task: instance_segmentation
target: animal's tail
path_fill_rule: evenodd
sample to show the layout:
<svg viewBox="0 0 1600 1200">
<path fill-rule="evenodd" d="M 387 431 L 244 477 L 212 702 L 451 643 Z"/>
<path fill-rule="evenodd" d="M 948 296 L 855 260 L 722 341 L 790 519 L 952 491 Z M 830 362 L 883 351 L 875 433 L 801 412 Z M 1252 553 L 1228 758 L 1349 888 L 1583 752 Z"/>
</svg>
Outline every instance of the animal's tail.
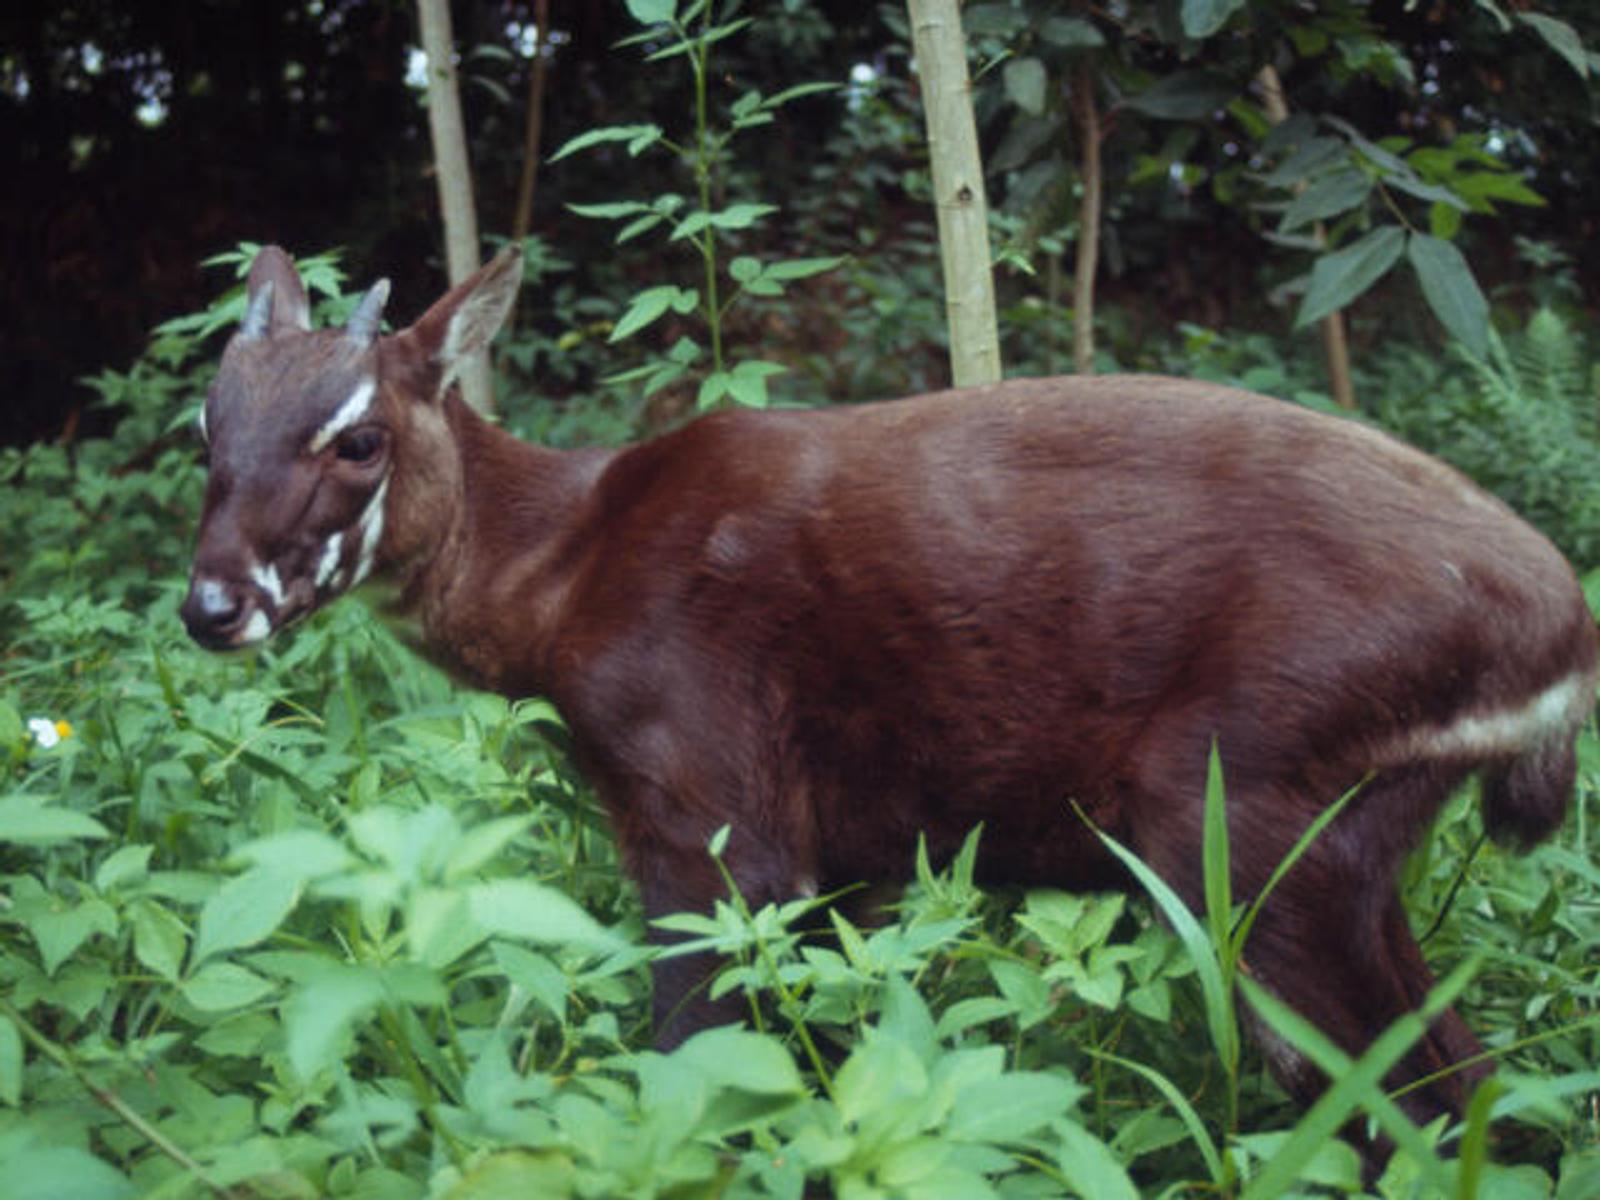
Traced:
<svg viewBox="0 0 1600 1200">
<path fill-rule="evenodd" d="M 1552 834 L 1560 825 L 1575 784 L 1577 769 L 1576 739 L 1593 703 L 1596 683 L 1592 675 L 1580 674 L 1540 697 L 1548 718 L 1532 739 L 1511 757 L 1486 766 L 1481 775 L 1485 825 L 1491 837 L 1499 843 L 1524 850 Z M 1562 704 L 1552 703 L 1560 693 Z"/>
</svg>

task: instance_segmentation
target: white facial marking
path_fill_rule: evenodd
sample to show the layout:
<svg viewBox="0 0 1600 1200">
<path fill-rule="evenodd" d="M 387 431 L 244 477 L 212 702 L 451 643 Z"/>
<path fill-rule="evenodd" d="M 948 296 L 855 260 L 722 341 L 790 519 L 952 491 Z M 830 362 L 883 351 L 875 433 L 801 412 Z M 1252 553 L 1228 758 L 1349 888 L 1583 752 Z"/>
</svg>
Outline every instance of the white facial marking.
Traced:
<svg viewBox="0 0 1600 1200">
<path fill-rule="evenodd" d="M 384 504 L 389 479 L 385 477 L 360 517 L 358 524 L 361 537 L 358 561 L 351 583 L 352 588 L 361 583 L 371 572 L 382 533 L 384 521 Z"/>
<path fill-rule="evenodd" d="M 284 591 L 280 577 L 274 563 L 250 568 L 250 578 L 268 597 L 275 608 L 281 607 L 284 601 Z"/>
<path fill-rule="evenodd" d="M 342 532 L 335 532 L 325 544 L 314 575 L 315 587 L 324 588 L 333 577 L 340 560 L 343 536 Z"/>
<path fill-rule="evenodd" d="M 209 443 L 209 435 L 206 414 L 206 407 L 203 401 L 199 408 L 197 416 L 197 428 L 202 442 Z"/>
<path fill-rule="evenodd" d="M 271 623 L 264 611 L 258 609 L 254 612 L 241 630 L 235 641 L 237 645 L 242 646 L 254 644 L 265 640 L 271 632 Z"/>
<path fill-rule="evenodd" d="M 339 434 L 365 417 L 370 409 L 375 391 L 375 380 L 369 377 L 362 380 L 347 399 L 311 439 L 308 446 L 310 453 L 319 453 L 330 444 Z"/>
</svg>

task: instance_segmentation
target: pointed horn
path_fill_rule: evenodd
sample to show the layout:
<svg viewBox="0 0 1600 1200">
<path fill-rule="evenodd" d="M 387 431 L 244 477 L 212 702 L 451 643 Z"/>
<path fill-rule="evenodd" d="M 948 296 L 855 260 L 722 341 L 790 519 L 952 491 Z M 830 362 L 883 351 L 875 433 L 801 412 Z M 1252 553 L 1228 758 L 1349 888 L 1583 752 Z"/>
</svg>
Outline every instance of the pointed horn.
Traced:
<svg viewBox="0 0 1600 1200">
<path fill-rule="evenodd" d="M 346 335 L 349 339 L 363 346 L 371 345 L 380 332 L 383 310 L 390 292 L 390 282 L 386 279 L 380 279 L 365 295 L 347 322 Z"/>
<path fill-rule="evenodd" d="M 266 335 L 271 319 L 274 294 L 274 283 L 269 279 L 250 297 L 247 309 L 239 330 L 239 337 L 248 340 L 258 340 Z"/>
</svg>

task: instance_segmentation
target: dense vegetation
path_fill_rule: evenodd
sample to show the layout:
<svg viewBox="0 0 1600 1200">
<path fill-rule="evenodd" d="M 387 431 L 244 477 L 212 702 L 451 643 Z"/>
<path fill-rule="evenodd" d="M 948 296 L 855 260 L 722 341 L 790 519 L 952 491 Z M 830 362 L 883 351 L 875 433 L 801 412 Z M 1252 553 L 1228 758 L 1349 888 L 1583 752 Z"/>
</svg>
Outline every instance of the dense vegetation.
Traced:
<svg viewBox="0 0 1600 1200">
<path fill-rule="evenodd" d="M 721 985 L 751 996 L 750 1028 L 705 1034 L 668 1057 L 649 1051 L 642 923 L 594 800 L 568 765 L 553 711 L 453 689 L 349 601 L 251 657 L 214 658 L 189 645 L 175 616 L 203 472 L 189 426 L 238 298 L 230 253 L 211 276 L 215 305 L 159 329 L 139 362 L 92 377 L 107 436 L 0 451 L 0 763 L 0 1197 L 776 1196 L 909 1197 L 1368 1194 L 1586 1200 L 1600 1193 L 1600 739 L 1584 736 L 1579 797 L 1563 834 L 1522 859 L 1484 844 L 1472 795 L 1463 793 L 1406 872 L 1406 899 L 1444 986 L 1503 1066 L 1447 1157 L 1393 1115 L 1373 1082 L 1417 1030 L 1403 1022 L 1355 1068 L 1243 985 L 1267 1022 L 1330 1068 L 1339 1084 L 1311 1113 L 1294 1111 L 1238 1036 L 1228 912 L 1186 916 L 1154 897 L 977 893 L 969 861 L 907 864 L 918 880 L 881 928 L 860 928 L 810 902 L 753 912 L 738 903 L 679 924 L 732 956 Z M 534 285 L 499 353 L 503 420 L 519 432 L 559 443 L 622 439 L 680 419 L 699 405 L 863 398 L 936 384 L 942 326 L 915 107 L 894 22 L 877 26 L 879 75 L 831 95 L 798 94 L 834 25 L 821 9 L 785 2 L 709 48 L 726 89 L 699 103 L 682 54 L 636 69 L 667 37 L 613 52 L 654 87 L 652 109 L 607 111 L 609 126 L 660 123 L 666 137 L 593 137 L 550 164 L 615 249 L 534 234 L 524 244 Z M 1400 275 L 1352 309 L 1356 392 L 1372 418 L 1469 470 L 1548 530 L 1600 590 L 1600 348 L 1569 245 L 1553 227 L 1516 239 L 1503 212 L 1461 235 L 1506 254 L 1484 278 L 1496 329 L 1481 353 L 1446 344 Z M 1259 296 L 1306 273 L 1314 246 L 1261 250 L 1241 195 L 1269 163 L 1227 165 L 1217 125 L 1129 115 L 1114 197 L 1130 275 L 1175 281 L 1217 265 L 1208 246 L 1188 265 L 1150 231 L 1216 227 L 1222 248 L 1256 245 L 1260 266 L 1202 291 L 1218 322 L 1169 320 L 1117 285 L 1098 316 L 1099 366 L 1200 375 L 1326 406 L 1323 361 Z M 1066 361 L 1063 259 L 1072 239 L 1073 163 L 1051 160 L 1027 122 L 1060 120 L 1026 68 L 980 79 L 979 112 L 1003 159 L 995 180 L 1007 371 L 1059 371 Z M 1379 85 L 1379 70 L 1426 75 L 1428 38 L 1358 23 L 1340 31 L 1339 70 L 1290 72 L 1319 105 Z M 974 6 L 979 63 L 1035 61 L 1052 81 L 1075 69 L 1084 29 L 1016 19 L 1020 3 Z M 1171 66 L 1154 35 L 1100 21 L 1106 86 L 1142 90 Z M 1345 143 L 1370 187 L 1335 181 L 1329 236 L 1356 239 L 1388 218 L 1375 167 Z M 1401 1148 L 1382 1178 L 1363 1182 L 1355 1153 L 1333 1135 L 1353 1115 L 1371 1116 Z M 1454 31 L 1457 50 L 1521 70 L 1484 6 Z M 337 266 L 325 257 L 308 266 L 326 318 L 348 310 Z M 1532 122 L 1514 126 L 1535 160 L 1567 134 Z M 1482 168 L 1556 195 L 1559 172 Z M 1514 46 L 1553 73 L 1568 66 L 1533 35 Z M 1389 154 L 1456 148 L 1436 129 Z M 1258 33 L 1295 6 L 1253 5 Z M 825 111 L 827 136 L 791 131 Z M 1454 165 L 1421 183 L 1460 186 Z M 708 263 L 726 292 L 703 291 Z"/>
</svg>

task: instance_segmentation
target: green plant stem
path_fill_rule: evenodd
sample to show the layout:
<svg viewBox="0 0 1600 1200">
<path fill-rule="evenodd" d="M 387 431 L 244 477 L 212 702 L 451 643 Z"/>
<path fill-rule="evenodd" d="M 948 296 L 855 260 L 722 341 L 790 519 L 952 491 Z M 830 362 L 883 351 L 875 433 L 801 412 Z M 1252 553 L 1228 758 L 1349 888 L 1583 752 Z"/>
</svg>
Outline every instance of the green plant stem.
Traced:
<svg viewBox="0 0 1600 1200">
<path fill-rule="evenodd" d="M 707 214 L 711 213 L 712 197 L 711 192 L 714 151 L 710 146 L 707 79 L 709 55 L 709 34 L 714 3 L 708 1 L 702 11 L 702 29 L 694 51 L 690 56 L 695 84 L 696 122 L 695 167 L 700 211 Z M 723 369 L 721 314 L 718 298 L 718 288 L 715 227 L 707 223 L 698 242 L 704 263 L 705 279 L 705 311 L 709 329 L 713 373 L 721 373 Z"/>
<path fill-rule="evenodd" d="M 157 1149 L 190 1173 L 216 1196 L 231 1197 L 233 1192 L 214 1183 L 208 1178 L 203 1166 L 112 1091 L 95 1082 L 69 1051 L 41 1032 L 7 1000 L 0 998 L 0 1013 L 10 1020 L 29 1043 L 71 1075 L 97 1100 Z"/>
</svg>

